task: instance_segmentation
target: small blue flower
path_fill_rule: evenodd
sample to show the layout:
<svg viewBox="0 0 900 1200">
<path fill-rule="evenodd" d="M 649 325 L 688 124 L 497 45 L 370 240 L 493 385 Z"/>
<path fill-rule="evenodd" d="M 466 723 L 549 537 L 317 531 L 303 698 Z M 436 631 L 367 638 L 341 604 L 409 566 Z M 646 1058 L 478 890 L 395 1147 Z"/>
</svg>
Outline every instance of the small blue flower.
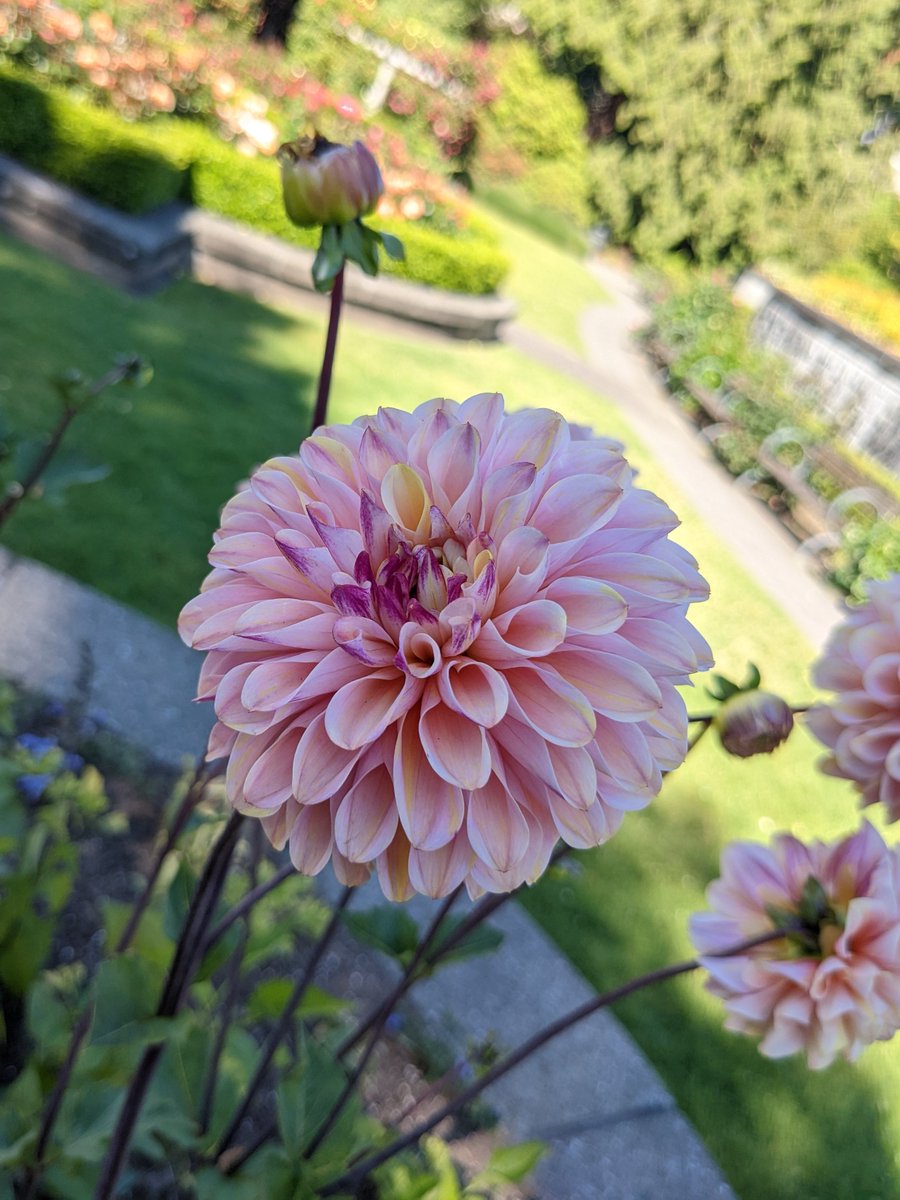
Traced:
<svg viewBox="0 0 900 1200">
<path fill-rule="evenodd" d="M 405 1023 L 402 1015 L 397 1012 L 392 1012 L 387 1018 L 385 1022 L 385 1028 L 388 1033 L 397 1033 L 401 1031 Z"/>
<path fill-rule="evenodd" d="M 51 700 L 45 705 L 41 712 L 43 719 L 50 721 L 59 720 L 65 712 L 65 708 L 62 702 L 55 700 Z"/>
<path fill-rule="evenodd" d="M 74 774 L 80 774 L 84 766 L 84 760 L 79 754 L 72 752 L 65 752 L 62 764 L 63 769 Z"/>
<path fill-rule="evenodd" d="M 474 1079 L 475 1074 L 473 1068 L 467 1059 L 460 1059 L 455 1063 L 454 1068 L 456 1074 L 459 1080 L 465 1082 Z"/>
<path fill-rule="evenodd" d="M 31 733 L 22 733 L 16 740 L 16 744 L 22 749 L 39 759 L 56 749 L 58 744 L 54 737 L 44 737 Z"/>
<path fill-rule="evenodd" d="M 38 774 L 22 775 L 16 779 L 16 785 L 25 800 L 29 803 L 35 804 L 39 802 L 47 788 L 54 778 L 49 774 Z"/>
</svg>

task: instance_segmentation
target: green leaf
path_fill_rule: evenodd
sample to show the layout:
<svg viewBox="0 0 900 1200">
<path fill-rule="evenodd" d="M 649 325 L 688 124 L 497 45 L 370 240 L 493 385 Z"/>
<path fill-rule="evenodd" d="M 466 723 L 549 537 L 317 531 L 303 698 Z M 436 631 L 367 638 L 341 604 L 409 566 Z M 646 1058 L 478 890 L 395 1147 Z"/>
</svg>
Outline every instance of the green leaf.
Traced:
<svg viewBox="0 0 900 1200">
<path fill-rule="evenodd" d="M 394 261 L 405 261 L 405 250 L 402 242 L 395 236 L 389 233 L 381 232 L 380 237 L 381 244 L 388 257 Z"/>
<path fill-rule="evenodd" d="M 503 942 L 504 936 L 500 931 L 486 924 L 480 924 L 468 934 L 441 959 L 441 963 L 463 960 L 495 951 Z M 439 954 L 441 945 L 448 940 L 465 918 L 445 918 L 433 949 L 429 955 L 429 959 Z"/>
<path fill-rule="evenodd" d="M 345 1080 L 344 1072 L 331 1052 L 307 1034 L 302 1033 L 297 1064 L 283 1077 L 276 1091 L 276 1109 L 278 1125 L 282 1140 L 289 1154 L 299 1153 L 308 1143 L 324 1119 L 342 1090 Z"/>
<path fill-rule="evenodd" d="M 344 255 L 337 226 L 330 225 L 323 227 L 320 244 L 313 263 L 312 274 L 315 289 L 322 294 L 330 291 L 334 280 L 344 264 Z"/>
<path fill-rule="evenodd" d="M 744 681 L 741 686 L 741 691 L 750 691 L 759 689 L 761 681 L 761 674 L 757 666 L 753 662 L 748 662 L 748 671 Z"/>
<path fill-rule="evenodd" d="M 65 1159 L 97 1164 L 105 1152 L 120 1108 L 122 1097 L 121 1089 L 115 1085 L 96 1082 L 90 1087 L 71 1089 L 60 1114 L 57 1138 L 58 1144 L 64 1148 Z"/>
<path fill-rule="evenodd" d="M 134 1028 L 155 1017 L 162 985 L 158 969 L 151 963 L 129 952 L 101 963 L 94 980 L 95 1010 L 91 1033 L 91 1043 L 109 1045 L 128 1043 L 133 1038 L 141 1042 L 141 1028 Z"/>
<path fill-rule="evenodd" d="M 68 1007 L 60 998 L 55 988 L 46 975 L 36 981 L 29 990 L 26 1001 L 27 1026 L 36 1043 L 38 1053 L 42 1059 L 50 1058 L 60 1060 L 64 1057 L 69 1043 L 72 1023 Z"/>
<path fill-rule="evenodd" d="M 344 922 L 357 939 L 403 962 L 408 961 L 417 946 L 419 938 L 419 926 L 402 906 L 385 904 L 357 913 L 345 913 Z"/>
<path fill-rule="evenodd" d="M 502 1177 L 506 1182 L 515 1183 L 524 1179 L 534 1168 L 547 1151 L 547 1146 L 542 1142 L 534 1140 L 507 1147 L 499 1147 L 491 1154 L 487 1169 Z"/>
<path fill-rule="evenodd" d="M 281 1014 L 294 987 L 293 981 L 285 977 L 262 981 L 252 992 L 246 1004 L 246 1014 L 252 1020 L 256 1020 L 276 1017 Z M 312 1018 L 337 1016 L 348 1007 L 349 1002 L 331 994 L 315 985 L 311 985 L 307 988 L 297 1012 L 299 1018 Z"/>
<path fill-rule="evenodd" d="M 109 475 L 110 469 L 107 465 L 96 463 L 75 451 L 63 449 L 56 453 L 42 474 L 39 483 L 43 498 L 52 503 L 58 502 L 68 487 L 93 483 L 101 481 Z"/>
<path fill-rule="evenodd" d="M 705 689 L 710 696 L 723 702 L 738 693 L 742 689 L 724 676 L 716 673 L 711 673 L 707 678 Z"/>
</svg>

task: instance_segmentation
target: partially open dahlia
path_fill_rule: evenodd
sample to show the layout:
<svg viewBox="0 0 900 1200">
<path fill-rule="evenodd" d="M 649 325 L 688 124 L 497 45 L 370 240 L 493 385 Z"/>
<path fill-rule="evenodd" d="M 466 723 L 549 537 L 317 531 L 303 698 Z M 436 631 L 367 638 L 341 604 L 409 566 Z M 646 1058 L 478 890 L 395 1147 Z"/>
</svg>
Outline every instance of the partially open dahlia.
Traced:
<svg viewBox="0 0 900 1200">
<path fill-rule="evenodd" d="M 685 617 L 690 603 L 708 595 L 693 558 L 668 538 L 678 521 L 658 497 L 637 488 L 618 442 L 587 435 L 547 409 L 506 413 L 501 395 L 484 393 L 463 403 L 433 399 L 411 413 L 389 408 L 345 426 L 326 426 L 302 443 L 298 455 L 269 460 L 225 507 L 201 595 L 186 606 L 179 621 L 183 640 L 206 654 L 198 698 L 214 701 L 218 722 L 210 738 L 209 756 L 229 755 L 226 790 L 235 808 L 260 819 L 275 846 L 287 844 L 297 869 L 315 874 L 331 859 L 341 880 L 360 883 L 375 868 L 386 896 L 403 900 L 415 891 L 441 897 L 465 881 L 470 892 L 505 891 L 541 875 L 558 838 L 579 849 L 598 845 L 615 833 L 625 811 L 645 806 L 686 752 L 686 712 L 676 687 L 710 664 L 708 646 Z"/>
</svg>

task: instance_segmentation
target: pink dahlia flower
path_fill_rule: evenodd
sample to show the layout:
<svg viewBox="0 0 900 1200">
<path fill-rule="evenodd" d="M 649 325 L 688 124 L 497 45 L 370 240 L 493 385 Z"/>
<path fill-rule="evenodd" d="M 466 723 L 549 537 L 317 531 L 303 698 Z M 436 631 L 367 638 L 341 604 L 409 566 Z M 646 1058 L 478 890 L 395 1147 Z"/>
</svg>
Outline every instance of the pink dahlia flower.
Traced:
<svg viewBox="0 0 900 1200">
<path fill-rule="evenodd" d="M 685 617 L 689 604 L 708 593 L 692 558 L 668 537 L 678 521 L 659 498 L 636 488 L 617 442 L 574 434 L 560 415 L 544 410 L 505 413 L 501 395 L 485 394 L 463 402 L 432 400 L 411 413 L 386 408 L 349 426 L 326 426 L 303 443 L 297 456 L 269 460 L 224 510 L 203 590 L 181 613 L 180 634 L 193 647 L 207 651 L 198 696 L 214 702 L 218 720 L 210 740 L 209 756 L 229 755 L 226 783 L 231 803 L 261 820 L 276 847 L 287 843 L 297 869 L 315 874 L 331 857 L 340 879 L 359 882 L 375 867 L 386 896 L 401 900 L 416 891 L 440 897 L 465 881 L 471 893 L 509 890 L 540 875 L 559 836 L 574 847 L 593 847 L 613 835 L 625 811 L 645 806 L 686 753 L 686 713 L 676 686 L 709 662 L 708 647 Z"/>
<path fill-rule="evenodd" d="M 900 818 L 900 574 L 885 581 L 870 583 L 868 603 L 850 609 L 846 620 L 835 629 L 812 673 L 813 683 L 837 693 L 833 703 L 812 710 L 806 719 L 812 731 L 832 752 L 821 764 L 824 772 L 853 781 L 862 798 L 862 806 L 883 802 L 890 822 Z"/>
<path fill-rule="evenodd" d="M 790 835 L 777 836 L 771 849 L 751 843 L 734 843 L 722 853 L 721 878 L 710 885 L 707 895 L 712 912 L 695 915 L 691 921 L 691 937 L 701 956 L 711 955 L 776 928 L 788 930 L 784 939 L 766 943 L 739 955 L 722 958 L 700 957 L 709 974 L 708 989 L 725 1000 L 728 1030 L 762 1036 L 760 1051 L 773 1059 L 805 1050 L 809 1066 L 822 1069 L 839 1056 L 854 1060 L 866 1044 L 891 1037 L 900 1025 L 900 857 L 867 822 L 857 834 L 832 844 L 814 843 L 808 847 Z"/>
</svg>

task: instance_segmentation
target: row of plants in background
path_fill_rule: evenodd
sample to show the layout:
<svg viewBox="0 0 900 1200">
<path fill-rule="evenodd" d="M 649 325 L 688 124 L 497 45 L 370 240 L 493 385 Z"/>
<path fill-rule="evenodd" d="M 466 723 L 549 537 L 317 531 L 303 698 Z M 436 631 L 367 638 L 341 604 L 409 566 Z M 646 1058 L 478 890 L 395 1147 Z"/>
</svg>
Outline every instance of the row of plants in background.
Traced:
<svg viewBox="0 0 900 1200">
<path fill-rule="evenodd" d="M 248 158 L 198 123 L 165 119 L 145 124 L 130 123 L 54 87 L 37 82 L 33 75 L 6 66 L 0 69 L 0 149 L 101 201 L 128 212 L 143 212 L 174 199 L 190 199 L 202 207 L 305 246 L 315 245 L 315 234 L 294 228 L 285 217 L 279 194 L 277 165 L 271 158 Z M 406 261 L 391 263 L 387 268 L 402 277 L 447 290 L 480 294 L 496 291 L 509 268 L 492 227 L 468 208 L 463 196 L 414 167 L 386 169 L 384 180 L 395 188 L 386 194 L 392 215 L 375 219 L 379 229 L 401 234 L 408 250 Z M 404 199 L 419 197 L 424 187 L 441 200 L 426 221 L 403 220 Z"/>
<path fill-rule="evenodd" d="M 573 83 L 548 72 L 532 46 L 502 38 L 503 29 L 478 30 L 480 11 L 441 11 L 424 23 L 409 5 L 371 5 L 351 0 L 307 7 L 293 25 L 287 47 L 262 46 L 251 37 L 259 6 L 246 2 L 224 5 L 123 1 L 101 12 L 88 0 L 74 0 L 65 6 L 47 0 L 8 4 L 0 17 L 0 54 L 129 117 L 145 121 L 170 112 L 197 119 L 250 155 L 270 155 L 311 118 L 330 139 L 347 141 L 349 132 L 377 145 L 384 165 L 405 172 L 413 159 L 438 177 L 450 172 L 468 181 L 515 180 L 539 202 L 583 223 L 586 217 L 586 150 L 582 134 L 583 114 Z M 442 204 L 419 179 L 412 196 L 398 194 L 395 209 L 407 221 L 417 221 Z M 386 56 L 402 64 L 380 77 Z M 389 179 L 385 207 L 392 201 Z"/>
<path fill-rule="evenodd" d="M 798 467 L 803 443 L 827 445 L 877 493 L 885 495 L 887 515 L 867 501 L 851 504 L 841 513 L 840 544 L 827 550 L 825 561 L 829 577 L 844 591 L 861 597 L 866 578 L 882 578 L 900 569 L 900 519 L 896 514 L 900 496 L 900 483 L 885 468 L 843 448 L 815 414 L 815 397 L 802 395 L 792 387 L 786 362 L 753 344 L 750 335 L 750 315 L 732 301 L 729 288 L 700 275 L 680 275 L 666 280 L 655 278 L 652 324 L 643 334 L 652 351 L 665 362 L 669 386 L 686 411 L 703 425 L 711 420 L 697 397 L 696 388 L 712 393 L 728 420 L 712 441 L 716 455 L 735 477 L 765 475 L 758 458 L 763 447 L 786 465 Z M 847 482 L 820 462 L 811 468 L 804 465 L 798 476 L 828 506 L 847 490 Z M 793 503 L 793 496 L 770 476 L 759 490 L 774 506 Z M 792 431 L 779 443 L 778 432 Z"/>
</svg>

